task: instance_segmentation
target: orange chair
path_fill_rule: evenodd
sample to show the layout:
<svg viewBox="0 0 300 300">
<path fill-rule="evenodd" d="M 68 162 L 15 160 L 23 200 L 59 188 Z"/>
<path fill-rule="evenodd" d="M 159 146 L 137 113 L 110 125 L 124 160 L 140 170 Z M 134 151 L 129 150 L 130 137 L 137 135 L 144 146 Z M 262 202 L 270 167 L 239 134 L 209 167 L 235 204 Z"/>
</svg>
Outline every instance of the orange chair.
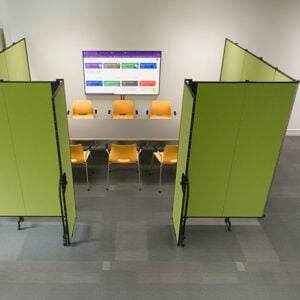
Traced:
<svg viewBox="0 0 300 300">
<path fill-rule="evenodd" d="M 171 102 L 167 100 L 154 100 L 151 102 L 150 115 L 150 119 L 171 119 L 172 115 L 171 108 Z"/>
<path fill-rule="evenodd" d="M 113 113 L 112 115 L 113 119 L 134 119 L 135 116 L 134 111 L 134 104 L 132 100 L 115 100 L 113 104 Z"/>
<path fill-rule="evenodd" d="M 162 151 L 158 151 L 153 152 L 153 157 L 155 157 L 158 161 L 160 164 L 160 178 L 159 183 L 161 187 L 162 183 L 162 167 L 165 165 L 170 165 L 177 164 L 178 150 L 178 145 L 165 145 L 164 150 Z"/>
<path fill-rule="evenodd" d="M 138 149 L 136 144 L 122 145 L 115 144 L 111 144 L 110 149 L 109 151 L 108 146 L 107 144 L 106 150 L 108 154 L 108 160 L 107 181 L 107 191 L 108 189 L 109 183 L 109 179 L 110 165 L 113 164 L 136 164 L 138 168 L 138 183 L 140 188 L 140 172 L 139 155 L 141 151 L 142 150 Z"/>
<path fill-rule="evenodd" d="M 86 172 L 87 188 L 89 191 L 89 183 L 88 170 L 87 161 L 90 155 L 90 150 L 84 150 L 82 144 L 78 144 L 74 145 L 70 145 L 71 163 L 74 164 L 81 164 L 85 165 Z"/>
<path fill-rule="evenodd" d="M 75 100 L 74 102 L 73 100 L 72 111 L 72 118 L 77 119 L 90 119 L 94 118 L 93 105 L 91 100 Z"/>
</svg>

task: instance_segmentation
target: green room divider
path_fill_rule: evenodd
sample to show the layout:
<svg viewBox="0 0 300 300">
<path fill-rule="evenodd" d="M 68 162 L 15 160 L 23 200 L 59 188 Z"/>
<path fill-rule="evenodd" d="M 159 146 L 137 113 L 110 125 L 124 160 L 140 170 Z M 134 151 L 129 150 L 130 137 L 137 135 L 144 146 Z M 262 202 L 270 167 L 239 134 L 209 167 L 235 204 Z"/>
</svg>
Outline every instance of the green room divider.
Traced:
<svg viewBox="0 0 300 300">
<path fill-rule="evenodd" d="M 8 76 L 8 72 L 7 67 L 6 58 L 4 54 L 4 52 L 0 52 L 0 80 L 7 80 Z"/>
<path fill-rule="evenodd" d="M 26 40 L 22 38 L 21 40 L 13 44 L 9 47 L 0 52 L 0 80 L 15 81 L 30 81 L 30 72 L 27 53 Z"/>
<path fill-rule="evenodd" d="M 62 87 L 56 90 L 56 91 L 53 97 L 54 113 L 56 128 L 56 138 L 57 142 L 60 166 L 61 186 L 61 198 L 64 200 L 62 208 L 65 227 L 66 232 L 68 232 L 68 236 L 72 237 L 75 224 L 76 216 L 76 210 L 74 198 L 74 193 L 72 171 L 70 152 L 68 123 L 66 118 L 67 112 L 66 102 L 65 97 L 65 91 Z"/>
<path fill-rule="evenodd" d="M 180 235 L 180 231 L 185 225 L 180 223 L 184 220 L 183 216 L 185 213 L 186 207 L 184 207 L 186 196 L 185 190 L 186 184 L 186 179 L 183 175 L 187 174 L 188 161 L 190 145 L 189 144 L 192 125 L 192 113 L 194 108 L 194 104 L 193 100 L 194 96 L 192 89 L 189 85 L 185 85 L 183 95 L 183 104 L 181 114 L 181 129 L 179 139 L 178 156 L 182 158 L 178 161 L 176 171 L 176 175 L 175 194 L 173 206 L 173 220 L 175 231 L 176 239 L 178 240 Z"/>
<path fill-rule="evenodd" d="M 0 112 L 1 140 L 5 142 L 5 147 L 1 147 L 0 153 L 1 157 L 1 164 L 0 179 L 2 183 L 0 191 L 0 216 L 20 216 L 19 223 L 24 216 L 37 216 L 62 217 L 63 227 L 64 244 L 69 245 L 71 240 L 76 216 L 72 174 L 70 158 L 68 131 L 66 115 L 67 115 L 63 80 L 58 80 L 54 82 L 0 82 Z"/>
<path fill-rule="evenodd" d="M 277 68 L 264 61 L 262 57 L 259 57 L 235 43 L 228 39 L 226 39 L 224 49 L 222 66 L 221 68 L 220 81 L 263 81 L 294 81 L 294 79 L 284 73 Z"/>
<path fill-rule="evenodd" d="M 299 82 L 292 79 L 247 51 L 242 51 L 240 47 L 226 40 L 222 67 L 221 82 L 195 82 L 191 80 L 185 80 L 183 96 L 178 159 L 175 187 L 173 211 L 173 221 L 176 239 L 178 244 L 184 246 L 186 219 L 200 217 L 223 217 L 230 231 L 230 217 L 263 217 L 265 207 L 283 140 L 292 108 Z"/>
</svg>

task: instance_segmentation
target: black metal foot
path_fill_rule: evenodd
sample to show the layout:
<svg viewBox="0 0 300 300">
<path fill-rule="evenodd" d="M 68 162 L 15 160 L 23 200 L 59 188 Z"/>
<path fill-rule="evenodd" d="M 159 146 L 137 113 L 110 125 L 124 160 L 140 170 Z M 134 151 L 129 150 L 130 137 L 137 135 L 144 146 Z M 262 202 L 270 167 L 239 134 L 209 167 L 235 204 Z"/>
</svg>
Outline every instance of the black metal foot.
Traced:
<svg viewBox="0 0 300 300">
<path fill-rule="evenodd" d="M 181 247 L 185 247 L 185 237 L 184 236 L 182 237 L 181 238 L 179 242 L 179 244 Z"/>
<path fill-rule="evenodd" d="M 230 231 L 231 231 L 231 225 L 230 218 L 228 217 L 225 218 L 225 223 L 227 227 L 227 230 Z"/>
<path fill-rule="evenodd" d="M 64 233 L 63 238 L 63 245 L 65 246 L 69 246 L 70 244 L 69 238 L 68 240 L 66 233 L 65 235 Z"/>
<path fill-rule="evenodd" d="M 17 225 L 18 223 L 18 230 L 21 230 L 21 222 L 24 222 L 24 217 L 23 216 L 19 216 L 19 219 Z"/>
</svg>

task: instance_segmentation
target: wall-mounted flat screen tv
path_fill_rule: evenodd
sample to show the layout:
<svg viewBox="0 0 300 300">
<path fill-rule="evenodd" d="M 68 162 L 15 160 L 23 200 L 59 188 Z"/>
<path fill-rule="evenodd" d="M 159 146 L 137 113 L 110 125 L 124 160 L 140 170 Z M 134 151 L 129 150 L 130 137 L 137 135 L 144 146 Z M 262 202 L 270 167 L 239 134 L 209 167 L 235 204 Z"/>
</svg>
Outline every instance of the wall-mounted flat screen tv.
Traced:
<svg viewBox="0 0 300 300">
<path fill-rule="evenodd" d="M 161 51 L 82 51 L 84 75 L 84 80 L 85 94 L 116 94 L 123 95 L 127 94 L 148 95 L 159 95 L 161 58 L 162 54 Z"/>
</svg>

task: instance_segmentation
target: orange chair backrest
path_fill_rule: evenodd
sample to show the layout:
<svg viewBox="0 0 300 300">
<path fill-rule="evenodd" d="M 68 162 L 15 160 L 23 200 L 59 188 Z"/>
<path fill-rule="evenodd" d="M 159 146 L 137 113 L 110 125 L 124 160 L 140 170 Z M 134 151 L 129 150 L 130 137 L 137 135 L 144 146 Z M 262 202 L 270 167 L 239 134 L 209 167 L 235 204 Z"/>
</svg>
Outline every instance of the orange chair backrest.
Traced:
<svg viewBox="0 0 300 300">
<path fill-rule="evenodd" d="M 167 100 L 153 100 L 151 104 L 150 115 L 150 119 L 171 119 L 171 102 Z"/>
<path fill-rule="evenodd" d="M 113 104 L 113 115 L 112 115 L 114 119 L 133 119 L 134 117 L 134 104 L 132 100 L 115 100 Z"/>
<path fill-rule="evenodd" d="M 70 145 L 71 163 L 83 163 L 85 162 L 84 157 L 84 153 L 82 144 L 78 144 L 74 145 Z"/>
<path fill-rule="evenodd" d="M 135 144 L 125 145 L 111 144 L 111 148 L 109 154 L 109 162 L 112 163 L 126 164 L 137 163 L 139 159 L 138 156 L 137 145 Z"/>
<path fill-rule="evenodd" d="M 91 100 L 75 100 L 74 102 L 73 100 L 72 114 L 72 118 L 94 118 L 93 109 L 93 105 Z"/>
<path fill-rule="evenodd" d="M 167 145 L 164 147 L 163 156 L 163 164 L 173 164 L 177 163 L 178 151 L 178 145 Z"/>
</svg>

